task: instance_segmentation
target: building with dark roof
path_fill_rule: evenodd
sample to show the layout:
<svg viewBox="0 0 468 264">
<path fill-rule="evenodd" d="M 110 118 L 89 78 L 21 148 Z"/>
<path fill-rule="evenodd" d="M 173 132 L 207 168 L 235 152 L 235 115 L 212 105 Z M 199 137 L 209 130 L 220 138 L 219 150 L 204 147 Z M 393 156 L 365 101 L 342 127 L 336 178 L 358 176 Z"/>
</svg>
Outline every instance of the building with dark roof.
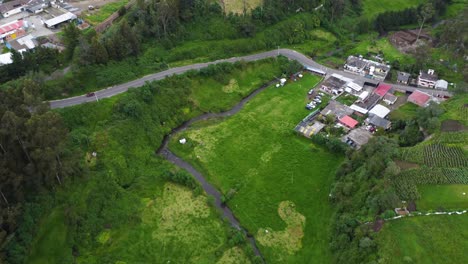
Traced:
<svg viewBox="0 0 468 264">
<path fill-rule="evenodd" d="M 418 77 L 418 86 L 426 87 L 430 88 L 434 88 L 435 85 L 437 80 L 438 80 L 438 77 L 434 70 L 430 69 L 427 72 L 421 71 Z"/>
<path fill-rule="evenodd" d="M 372 115 L 368 120 L 368 123 L 385 129 L 389 129 L 391 126 L 391 122 L 388 120 L 380 117 L 376 115 Z"/>
<path fill-rule="evenodd" d="M 28 0 L 15 0 L 13 1 L 12 1 L 0 4 L 0 13 L 2 17 L 8 17 L 15 14 L 20 13 L 22 10 L 23 12 L 24 5 L 28 3 Z"/>
<path fill-rule="evenodd" d="M 398 71 L 397 74 L 397 83 L 399 83 L 407 85 L 409 81 L 410 75 L 409 73 L 403 72 Z"/>
<path fill-rule="evenodd" d="M 347 115 L 351 115 L 354 111 L 349 107 L 334 100 L 331 100 L 329 103 L 320 113 L 325 116 L 328 115 L 332 114 L 336 116 L 338 118 L 340 118 Z"/>
<path fill-rule="evenodd" d="M 395 103 L 397 101 L 398 97 L 392 94 L 388 93 L 383 97 L 383 100 L 386 104 L 391 105 Z"/>
</svg>

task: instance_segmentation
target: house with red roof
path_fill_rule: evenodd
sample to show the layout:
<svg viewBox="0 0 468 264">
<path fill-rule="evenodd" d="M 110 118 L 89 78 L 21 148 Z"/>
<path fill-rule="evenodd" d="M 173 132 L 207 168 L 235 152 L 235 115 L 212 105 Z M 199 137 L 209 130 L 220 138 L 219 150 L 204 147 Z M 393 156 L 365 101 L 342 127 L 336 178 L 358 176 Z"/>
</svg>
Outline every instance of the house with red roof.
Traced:
<svg viewBox="0 0 468 264">
<path fill-rule="evenodd" d="M 431 98 L 431 96 L 430 95 L 419 90 L 415 90 L 408 98 L 407 102 L 411 102 L 421 107 L 426 107 L 428 104 Z"/>
<path fill-rule="evenodd" d="M 354 119 L 347 115 L 343 116 L 343 117 L 339 119 L 339 122 L 352 129 L 353 128 L 359 123 L 358 121 Z"/>
<path fill-rule="evenodd" d="M 384 97 L 391 88 L 391 85 L 387 84 L 380 83 L 375 90 L 374 93 L 380 95 L 378 96 Z"/>
</svg>

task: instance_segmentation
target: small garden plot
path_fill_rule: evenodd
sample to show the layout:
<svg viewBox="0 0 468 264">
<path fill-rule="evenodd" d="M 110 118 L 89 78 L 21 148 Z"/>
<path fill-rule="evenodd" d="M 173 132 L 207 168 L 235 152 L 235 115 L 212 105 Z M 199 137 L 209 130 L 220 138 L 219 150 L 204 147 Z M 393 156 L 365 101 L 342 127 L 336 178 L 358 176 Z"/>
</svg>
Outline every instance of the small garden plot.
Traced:
<svg viewBox="0 0 468 264">
<path fill-rule="evenodd" d="M 421 197 L 417 203 L 417 209 L 421 211 L 422 210 L 435 210 L 440 211 L 447 210 L 468 209 L 468 185 L 457 184 L 455 185 L 423 185 L 418 187 Z"/>
<path fill-rule="evenodd" d="M 129 1 L 130 0 L 119 0 L 114 2 L 106 4 L 86 15 L 85 20 L 89 22 L 92 25 L 96 25 L 102 22 L 115 12 L 116 12 L 122 7 L 126 5 Z"/>
<path fill-rule="evenodd" d="M 429 145 L 419 145 L 414 147 L 406 148 L 401 151 L 401 159 L 408 161 L 423 164 L 427 166 L 434 167 L 468 167 L 468 159 L 465 154 L 463 150 L 459 147 L 452 147 L 446 146 L 442 144 L 433 144 Z"/>
<path fill-rule="evenodd" d="M 416 117 L 416 113 L 419 107 L 417 105 L 410 103 L 406 103 L 402 105 L 397 109 L 391 112 L 389 116 L 390 120 L 410 120 L 415 118 Z"/>
<path fill-rule="evenodd" d="M 345 93 L 336 98 L 335 100 L 347 106 L 351 106 L 358 98 L 359 97 L 346 93 Z"/>
<path fill-rule="evenodd" d="M 420 198 L 420 194 L 417 187 L 421 185 L 442 184 L 468 184 L 468 168 L 436 168 L 422 167 L 420 168 L 410 169 L 403 171 L 398 175 L 393 178 L 392 182 L 400 198 L 404 200 L 416 200 Z"/>
<path fill-rule="evenodd" d="M 463 124 L 456 120 L 446 120 L 442 122 L 441 129 L 442 132 L 451 132 L 464 131 L 468 129 L 463 125 Z"/>
</svg>

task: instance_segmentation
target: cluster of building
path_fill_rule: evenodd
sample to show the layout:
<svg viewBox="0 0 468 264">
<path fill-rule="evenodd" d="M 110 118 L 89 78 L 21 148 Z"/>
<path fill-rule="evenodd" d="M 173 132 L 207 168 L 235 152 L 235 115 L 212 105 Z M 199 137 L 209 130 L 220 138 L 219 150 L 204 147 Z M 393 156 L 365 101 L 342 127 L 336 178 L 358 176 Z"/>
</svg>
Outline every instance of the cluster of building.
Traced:
<svg viewBox="0 0 468 264">
<path fill-rule="evenodd" d="M 380 81 L 384 81 L 390 71 L 391 66 L 383 62 L 379 62 L 367 59 L 364 59 L 361 55 L 357 57 L 355 56 L 349 56 L 344 66 L 344 71 L 353 73 L 361 75 L 366 77 L 370 79 L 374 79 Z M 384 59 L 378 58 L 382 61 Z"/>
<path fill-rule="evenodd" d="M 408 85 L 412 85 L 421 87 L 438 89 L 443 90 L 448 90 L 448 81 L 441 79 L 439 79 L 437 75 L 433 69 L 430 69 L 426 71 L 420 71 L 419 76 L 415 79 L 411 79 L 411 74 L 404 72 L 397 72 L 397 83 Z"/>
<path fill-rule="evenodd" d="M 392 85 L 379 82 L 369 81 L 362 83 L 354 79 L 348 78 L 337 74 L 333 74 L 326 79 L 315 89 L 317 93 L 322 92 L 327 94 L 332 98 L 321 112 L 318 108 L 305 117 L 295 128 L 296 131 L 307 137 L 317 134 L 327 126 L 325 120 L 329 121 L 331 115 L 334 119 L 332 126 L 337 128 L 342 127 L 345 134 L 340 140 L 357 149 L 368 142 L 369 140 L 378 129 L 386 130 L 391 128 L 391 121 L 387 118 L 391 111 L 389 108 L 398 101 L 398 97 L 391 92 L 395 90 Z M 427 106 L 432 98 L 429 94 L 416 90 L 408 97 L 407 101 L 414 103 L 422 107 Z M 340 103 L 338 99 L 341 96 L 351 96 L 355 100 L 352 104 L 348 105 Z"/>
<path fill-rule="evenodd" d="M 43 30 L 37 34 L 32 34 L 36 27 L 51 28 L 56 28 L 61 24 L 69 22 L 77 18 L 77 16 L 69 11 L 73 11 L 73 7 L 69 6 L 64 6 L 63 2 L 44 0 L 15 0 L 0 4 L 0 43 L 5 45 L 9 49 L 13 49 L 19 52 L 23 52 L 34 48 L 38 45 L 36 37 L 49 33 Z M 11 57 L 10 53 L 0 54 L 0 65 L 8 64 L 12 63 Z M 35 15 L 45 11 L 45 15 L 38 18 Z M 34 25 L 31 19 L 38 19 Z"/>
</svg>

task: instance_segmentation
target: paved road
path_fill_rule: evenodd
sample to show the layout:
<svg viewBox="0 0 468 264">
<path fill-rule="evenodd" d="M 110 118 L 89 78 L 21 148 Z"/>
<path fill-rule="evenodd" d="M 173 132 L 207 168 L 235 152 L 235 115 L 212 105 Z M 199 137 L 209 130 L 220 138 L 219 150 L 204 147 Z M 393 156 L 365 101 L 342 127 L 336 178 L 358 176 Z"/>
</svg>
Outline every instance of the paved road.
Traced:
<svg viewBox="0 0 468 264">
<path fill-rule="evenodd" d="M 290 59 L 295 60 L 305 66 L 308 66 L 320 69 L 324 71 L 329 75 L 336 73 L 360 81 L 370 80 L 362 76 L 326 67 L 316 62 L 302 54 L 296 51 L 288 49 L 279 49 L 241 57 L 236 57 L 227 59 L 223 59 L 211 62 L 194 64 L 170 69 L 143 77 L 129 82 L 114 86 L 101 90 L 95 92 L 95 96 L 91 97 L 87 97 L 83 95 L 59 100 L 49 101 L 51 108 L 61 108 L 98 100 L 100 98 L 107 98 L 125 92 L 129 89 L 143 86 L 147 82 L 163 79 L 168 76 L 182 74 L 190 70 L 198 70 L 206 67 L 209 65 L 224 62 L 231 62 L 231 63 L 243 60 L 249 62 L 282 55 Z M 439 95 L 452 96 L 449 92 L 431 89 L 417 88 L 403 85 L 391 84 L 395 88 L 408 91 L 413 91 L 418 89 L 434 95 Z"/>
</svg>

